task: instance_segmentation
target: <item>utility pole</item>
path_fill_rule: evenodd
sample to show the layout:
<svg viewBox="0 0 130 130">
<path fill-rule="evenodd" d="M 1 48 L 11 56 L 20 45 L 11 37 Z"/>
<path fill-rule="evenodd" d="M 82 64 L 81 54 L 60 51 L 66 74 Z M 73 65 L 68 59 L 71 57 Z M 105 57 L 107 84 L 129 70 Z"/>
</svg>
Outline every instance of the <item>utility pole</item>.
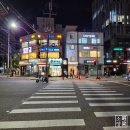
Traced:
<svg viewBox="0 0 130 130">
<path fill-rule="evenodd" d="M 49 44 L 49 40 L 50 36 L 49 38 L 50 34 L 50 31 L 52 34 L 52 28 L 51 30 L 47 32 L 47 44 L 46 57 L 46 76 L 48 80 L 48 69 L 49 71 L 48 62 L 48 52 Z M 49 13 L 43 13 L 45 14 L 49 14 L 49 25 L 48 23 L 49 27 L 47 28 L 51 28 L 51 16 L 56 14 L 52 14 L 52 4 L 53 6 L 52 0 L 50 0 L 49 5 Z"/>
<path fill-rule="evenodd" d="M 47 50 L 46 54 L 47 52 L 46 61 L 46 76 L 48 79 L 48 68 L 49 70 L 48 65 L 48 55 L 49 41 L 49 33 L 48 31 L 47 38 Z M 51 21 L 52 7 L 52 0 L 49 2 L 49 27 L 51 25 Z"/>
</svg>

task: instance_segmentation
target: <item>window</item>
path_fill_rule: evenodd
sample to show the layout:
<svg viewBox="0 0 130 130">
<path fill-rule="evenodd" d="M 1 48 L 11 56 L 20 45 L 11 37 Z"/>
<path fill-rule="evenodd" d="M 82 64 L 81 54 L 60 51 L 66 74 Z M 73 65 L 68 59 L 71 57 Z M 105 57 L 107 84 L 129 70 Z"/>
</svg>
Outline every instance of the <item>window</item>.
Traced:
<svg viewBox="0 0 130 130">
<path fill-rule="evenodd" d="M 70 58 L 70 62 L 74 62 L 74 57 L 72 55 Z"/>
<path fill-rule="evenodd" d="M 92 39 L 92 44 L 96 44 L 96 38 L 92 38 L 91 41 Z"/>
<path fill-rule="evenodd" d="M 90 57 L 90 51 L 80 51 L 79 53 L 79 57 Z"/>
<path fill-rule="evenodd" d="M 101 43 L 100 39 L 97 39 L 97 42 L 98 44 Z"/>
<path fill-rule="evenodd" d="M 70 50 L 74 50 L 75 48 L 75 46 L 73 45 L 69 45 Z"/>
<path fill-rule="evenodd" d="M 97 53 L 97 51 L 90 51 L 90 57 L 97 57 L 97 55 L 98 54 L 98 58 L 99 56 L 100 58 L 100 52 L 98 51 L 98 53 Z"/>
<path fill-rule="evenodd" d="M 79 43 L 81 43 L 86 44 L 87 42 L 87 38 L 79 38 Z"/>
<path fill-rule="evenodd" d="M 57 40 L 49 40 L 49 46 L 59 46 L 59 41 Z"/>
</svg>

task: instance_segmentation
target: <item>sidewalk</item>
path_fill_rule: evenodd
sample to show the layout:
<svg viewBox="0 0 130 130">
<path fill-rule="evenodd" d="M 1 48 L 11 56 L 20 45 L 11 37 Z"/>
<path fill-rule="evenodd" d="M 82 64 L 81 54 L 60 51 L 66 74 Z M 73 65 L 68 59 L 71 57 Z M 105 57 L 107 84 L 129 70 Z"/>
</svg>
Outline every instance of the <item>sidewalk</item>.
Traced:
<svg viewBox="0 0 130 130">
<path fill-rule="evenodd" d="M 83 76 L 81 76 L 81 79 L 76 78 L 70 79 L 72 78 L 64 78 L 64 80 L 84 80 L 88 81 L 86 80 L 90 81 L 127 81 L 127 79 L 123 78 L 120 76 L 115 76 L 117 77 L 113 76 L 107 78 L 105 77 L 101 77 L 101 79 L 100 80 L 95 78 L 97 77 L 95 76 L 91 76 L 87 78 L 86 78 Z M 17 77 L 19 76 L 13 77 L 9 77 L 4 75 L 0 75 L 0 79 L 4 78 L 15 79 L 21 79 L 32 80 L 36 80 L 36 77 L 30 77 L 32 76 L 28 77 L 24 77 L 26 76 L 22 77 L 21 76 Z M 63 78 L 61 77 L 49 77 L 49 80 L 52 81 L 63 80 Z"/>
<path fill-rule="evenodd" d="M 102 76 L 100 80 L 95 78 L 97 77 L 95 76 L 91 76 L 87 78 L 86 78 L 82 76 L 81 79 L 82 80 L 83 78 L 83 80 L 87 79 L 85 80 L 98 81 L 127 81 L 127 79 L 123 78 L 120 76 L 115 76 L 117 77 L 113 76 L 107 77 L 107 78 L 103 76 L 103 78 Z"/>
</svg>

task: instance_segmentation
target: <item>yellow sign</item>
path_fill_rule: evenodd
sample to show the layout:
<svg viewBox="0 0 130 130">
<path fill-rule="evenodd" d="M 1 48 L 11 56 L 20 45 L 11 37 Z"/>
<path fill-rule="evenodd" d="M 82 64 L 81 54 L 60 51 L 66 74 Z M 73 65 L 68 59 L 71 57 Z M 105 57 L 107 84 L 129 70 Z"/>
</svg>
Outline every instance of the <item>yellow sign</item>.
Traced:
<svg viewBox="0 0 130 130">
<path fill-rule="evenodd" d="M 48 52 L 48 58 L 59 58 L 59 52 Z M 46 58 L 47 57 L 47 53 L 45 52 L 40 52 L 40 58 Z"/>
<path fill-rule="evenodd" d="M 29 59 L 36 59 L 37 57 L 37 53 L 35 52 L 31 53 L 29 53 Z"/>
<path fill-rule="evenodd" d="M 35 52 L 31 52 L 33 53 L 29 53 L 29 59 L 36 59 L 37 57 L 37 53 Z M 21 56 L 21 60 L 27 60 L 28 58 L 28 54 L 22 54 Z"/>
<path fill-rule="evenodd" d="M 25 60 L 28 59 L 28 54 L 21 54 L 21 60 Z"/>
</svg>

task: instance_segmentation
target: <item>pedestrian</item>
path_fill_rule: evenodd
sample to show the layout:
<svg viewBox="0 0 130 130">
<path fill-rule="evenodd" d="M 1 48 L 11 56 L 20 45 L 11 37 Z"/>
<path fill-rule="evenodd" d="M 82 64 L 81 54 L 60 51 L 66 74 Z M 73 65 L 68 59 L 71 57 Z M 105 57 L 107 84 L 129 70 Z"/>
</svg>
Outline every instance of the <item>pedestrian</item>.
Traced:
<svg viewBox="0 0 130 130">
<path fill-rule="evenodd" d="M 74 68 L 72 71 L 74 77 Z"/>
<path fill-rule="evenodd" d="M 78 78 L 81 79 L 81 72 L 78 73 Z"/>
<path fill-rule="evenodd" d="M 71 70 L 70 74 L 70 78 L 73 78 L 73 72 Z"/>
</svg>

